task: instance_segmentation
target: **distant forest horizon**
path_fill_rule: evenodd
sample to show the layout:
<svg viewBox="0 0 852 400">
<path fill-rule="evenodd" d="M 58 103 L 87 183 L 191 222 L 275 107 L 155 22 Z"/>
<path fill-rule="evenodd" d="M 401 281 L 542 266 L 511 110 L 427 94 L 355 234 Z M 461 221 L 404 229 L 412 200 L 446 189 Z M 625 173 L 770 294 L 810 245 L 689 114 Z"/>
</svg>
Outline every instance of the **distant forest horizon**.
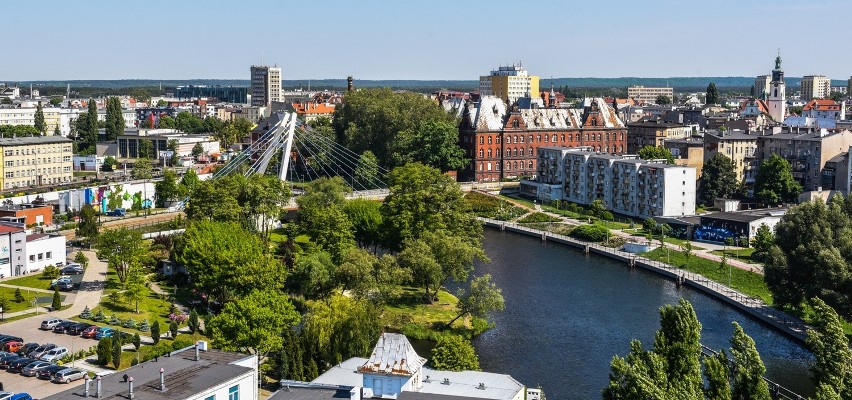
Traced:
<svg viewBox="0 0 852 400">
<path fill-rule="evenodd" d="M 732 94 L 748 94 L 756 77 L 680 77 L 658 78 L 627 77 L 611 78 L 540 78 L 540 90 L 548 90 L 552 84 L 556 90 L 561 90 L 570 96 L 595 95 L 619 95 L 626 92 L 627 87 L 637 85 L 653 87 L 672 87 L 676 93 L 703 92 L 709 83 L 713 82 L 721 92 Z M 82 96 L 94 96 L 127 94 L 130 89 L 145 88 L 153 95 L 161 95 L 178 86 L 191 85 L 226 86 L 249 86 L 249 79 L 173 79 L 65 80 L 5 81 L 0 79 L 8 85 L 18 85 L 25 93 L 31 84 L 45 96 L 64 94 L 67 86 L 71 86 L 72 93 Z M 397 90 L 407 90 L 425 93 L 440 90 L 472 91 L 478 89 L 478 80 L 360 80 L 356 77 L 354 81 L 355 87 L 387 87 Z M 283 81 L 284 89 L 288 91 L 299 88 L 307 90 L 310 85 L 310 90 L 334 90 L 345 89 L 347 84 L 346 78 L 340 79 L 289 79 Z M 784 77 L 789 89 L 798 88 L 801 77 Z M 847 80 L 832 80 L 832 86 L 847 86 Z"/>
</svg>

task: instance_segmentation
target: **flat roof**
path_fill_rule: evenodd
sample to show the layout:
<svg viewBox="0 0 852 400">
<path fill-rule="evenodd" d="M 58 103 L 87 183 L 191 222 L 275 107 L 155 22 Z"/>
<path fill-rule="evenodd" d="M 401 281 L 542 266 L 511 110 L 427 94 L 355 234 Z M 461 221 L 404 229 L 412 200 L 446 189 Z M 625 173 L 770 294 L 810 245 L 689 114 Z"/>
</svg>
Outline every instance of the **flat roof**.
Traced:
<svg viewBox="0 0 852 400">
<path fill-rule="evenodd" d="M 123 374 L 134 378 L 134 400 L 160 400 L 190 398 L 194 395 L 215 387 L 225 382 L 255 372 L 252 368 L 231 364 L 253 356 L 212 349 L 200 352 L 200 360 L 196 362 L 193 348 L 188 348 L 173 353 L 170 357 L 160 356 L 157 361 L 151 360 L 121 371 L 101 377 L 102 393 L 101 399 L 127 399 L 128 383 L 123 382 Z M 66 390 L 42 399 L 45 400 L 79 400 L 83 381 L 79 381 Z M 159 391 L 159 368 L 165 369 L 165 381 L 166 391 Z M 94 383 L 89 392 L 94 396 Z"/>
<path fill-rule="evenodd" d="M 773 211 L 767 209 L 766 210 L 735 212 L 719 212 L 701 216 L 701 218 L 708 218 L 733 221 L 742 222 L 751 222 L 765 218 L 775 217 L 776 218 L 780 218 L 787 209 L 777 209 Z"/>
<path fill-rule="evenodd" d="M 72 143 L 72 140 L 61 136 L 39 136 L 35 137 L 27 137 L 5 138 L 0 138 L 0 146 L 15 146 L 30 145 L 41 144 L 64 143 Z"/>
</svg>

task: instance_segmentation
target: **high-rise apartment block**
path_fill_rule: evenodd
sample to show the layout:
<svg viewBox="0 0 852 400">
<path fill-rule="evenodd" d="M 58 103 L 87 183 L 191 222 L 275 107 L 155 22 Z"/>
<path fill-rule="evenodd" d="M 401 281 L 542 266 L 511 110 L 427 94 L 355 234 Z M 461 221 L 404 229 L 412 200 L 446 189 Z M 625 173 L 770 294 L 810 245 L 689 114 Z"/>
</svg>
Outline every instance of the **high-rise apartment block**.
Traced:
<svg viewBox="0 0 852 400">
<path fill-rule="evenodd" d="M 251 86 L 250 93 L 252 106 L 261 106 L 270 107 L 273 102 L 282 102 L 281 68 L 277 67 L 261 66 L 251 66 Z"/>
<path fill-rule="evenodd" d="M 72 179 L 72 140 L 59 136 L 4 138 L 0 140 L 0 167 L 2 171 L 0 178 L 0 186 L 4 189 L 66 183 L 70 183 Z"/>
<path fill-rule="evenodd" d="M 766 99 L 766 98 L 770 92 L 771 75 L 761 75 L 756 77 L 754 85 L 754 97 L 758 99 Z"/>
<path fill-rule="evenodd" d="M 831 89 L 831 79 L 822 75 L 809 75 L 807 76 L 803 76 L 801 82 L 801 99 L 808 101 L 815 99 L 823 99 L 829 97 Z"/>
<path fill-rule="evenodd" d="M 526 97 L 539 97 L 539 77 L 528 74 L 527 70 L 520 65 L 514 65 L 507 66 L 501 66 L 496 70 L 492 70 L 490 74 L 485 76 L 480 76 L 480 96 L 495 96 L 510 104 L 516 102 L 519 98 Z"/>
<path fill-rule="evenodd" d="M 628 98 L 641 102 L 648 103 L 657 103 L 658 96 L 666 96 L 669 100 L 673 100 L 673 88 L 667 87 L 654 87 L 632 86 L 628 88 Z"/>
</svg>

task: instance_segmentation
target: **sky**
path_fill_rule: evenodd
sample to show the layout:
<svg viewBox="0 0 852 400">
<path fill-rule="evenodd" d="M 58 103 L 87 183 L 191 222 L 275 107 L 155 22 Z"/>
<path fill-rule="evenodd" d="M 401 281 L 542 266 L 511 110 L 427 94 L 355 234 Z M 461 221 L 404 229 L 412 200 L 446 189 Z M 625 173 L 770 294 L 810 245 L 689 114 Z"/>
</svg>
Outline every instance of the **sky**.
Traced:
<svg viewBox="0 0 852 400">
<path fill-rule="evenodd" d="M 852 13 L 852 0 L 693 0 L 505 1 L 501 0 L 289 1 L 220 0 L 196 1 L 41 0 L 37 1 L 3 1 L 0 8 L 7 17 L 0 26 L 4 55 L 0 60 L 0 81 L 98 79 L 248 79 L 250 64 L 280 65 L 284 79 L 342 79 L 351 74 L 356 79 L 474 80 L 502 64 L 521 62 L 530 73 L 543 77 L 619 77 L 752 76 L 770 73 L 779 47 L 787 76 L 821 74 L 843 80 L 852 75 L 852 49 L 843 20 Z"/>
</svg>

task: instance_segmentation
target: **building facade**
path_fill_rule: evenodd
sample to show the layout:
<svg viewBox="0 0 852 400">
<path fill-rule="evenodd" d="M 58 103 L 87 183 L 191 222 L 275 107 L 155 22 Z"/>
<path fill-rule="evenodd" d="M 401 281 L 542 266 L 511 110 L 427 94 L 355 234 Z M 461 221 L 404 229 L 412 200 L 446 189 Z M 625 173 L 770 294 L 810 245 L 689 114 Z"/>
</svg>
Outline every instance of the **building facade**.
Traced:
<svg viewBox="0 0 852 400">
<path fill-rule="evenodd" d="M 26 255 L 26 238 L 25 225 L 11 222 L 0 222 L 0 274 L 6 277 L 22 275 L 27 272 Z"/>
<path fill-rule="evenodd" d="M 628 88 L 628 98 L 635 100 L 641 103 L 651 103 L 656 104 L 658 96 L 666 96 L 672 101 L 674 97 L 673 92 L 673 88 L 665 87 L 654 87 L 632 86 Z"/>
<path fill-rule="evenodd" d="M 570 109 L 556 108 L 541 108 L 521 109 L 514 107 L 510 109 L 504 101 L 494 96 L 484 96 L 477 102 L 467 102 L 461 111 L 460 144 L 471 161 L 467 167 L 459 172 L 459 179 L 483 182 L 493 182 L 521 177 L 530 177 L 536 174 L 536 150 L 542 146 L 562 146 L 569 147 L 588 146 L 597 152 L 622 154 L 626 152 L 626 129 L 613 108 L 600 98 L 587 99 L 581 108 Z"/>
<path fill-rule="evenodd" d="M 738 182 L 753 183 L 759 163 L 758 142 L 759 135 L 751 135 L 741 131 L 725 131 L 711 130 L 704 133 L 704 164 L 717 153 L 725 156 L 733 161 Z"/>
<path fill-rule="evenodd" d="M 831 79 L 823 75 L 808 75 L 801 78 L 801 99 L 808 101 L 815 99 L 824 99 L 830 97 L 831 87 Z"/>
<path fill-rule="evenodd" d="M 673 123 L 668 123 L 657 120 L 658 121 L 629 123 L 627 126 L 628 131 L 627 140 L 627 153 L 636 154 L 641 149 L 646 146 L 661 147 L 666 139 L 685 139 L 690 137 L 692 133 L 692 128 L 686 125 Z"/>
<path fill-rule="evenodd" d="M 766 98 L 770 92 L 771 75 L 761 75 L 756 77 L 755 82 L 753 88 L 753 96 L 758 99 L 766 99 Z"/>
<path fill-rule="evenodd" d="M 282 95 L 281 78 L 282 80 L 281 68 L 265 66 L 251 66 L 250 70 L 251 74 L 251 85 L 250 89 L 251 101 L 251 106 L 260 106 L 271 107 L 272 102 L 283 102 Z"/>
<path fill-rule="evenodd" d="M 2 174 L 0 174 L 0 186 L 4 189 L 55 184 L 68 183 L 72 181 L 72 140 L 58 136 L 43 136 L 41 137 L 7 138 L 0 139 L 0 165 L 2 165 Z"/>
<path fill-rule="evenodd" d="M 221 86 L 217 85 L 213 86 L 201 85 L 176 86 L 175 92 L 175 96 L 179 99 L 208 98 L 216 98 L 224 102 L 246 104 L 248 101 L 248 94 L 249 88 L 238 86 Z"/>
<path fill-rule="evenodd" d="M 784 73 L 781 67 L 780 53 L 776 58 L 775 63 L 775 68 L 772 72 L 772 80 L 770 83 L 770 91 L 766 101 L 767 106 L 770 117 L 776 122 L 783 122 L 787 114 L 786 93 L 786 85 L 784 81 Z"/>
<path fill-rule="evenodd" d="M 65 263 L 67 259 L 66 248 L 66 236 L 59 234 L 50 234 L 40 233 L 26 236 L 26 244 L 27 268 L 26 273 L 29 273 L 42 270 L 47 266 L 54 265 L 61 262 Z"/>
<path fill-rule="evenodd" d="M 831 131 L 824 129 L 795 129 L 797 130 L 758 136 L 758 150 L 762 159 L 766 159 L 776 154 L 784 158 L 791 164 L 793 176 L 801 184 L 805 191 L 831 190 L 835 188 L 837 180 L 833 169 L 826 169 L 826 163 L 833 158 L 847 151 L 852 144 L 852 134 L 849 130 Z"/>
<path fill-rule="evenodd" d="M 526 97 L 537 97 L 539 94 L 539 76 L 531 75 L 520 65 L 513 65 L 509 66 L 501 66 L 496 70 L 492 70 L 490 74 L 485 76 L 480 76 L 480 96 L 495 96 L 510 104 L 515 103 L 519 98 Z"/>
<path fill-rule="evenodd" d="M 546 147 L 539 150 L 539 176 L 535 182 L 538 187 L 537 197 L 543 201 L 564 200 L 584 205 L 600 200 L 608 210 L 619 214 L 642 218 L 658 216 L 676 216 L 693 215 L 695 211 L 696 185 L 696 170 L 692 167 L 666 164 L 664 160 L 649 161 L 639 159 L 635 156 L 621 156 L 594 153 L 583 148 Z"/>
</svg>

